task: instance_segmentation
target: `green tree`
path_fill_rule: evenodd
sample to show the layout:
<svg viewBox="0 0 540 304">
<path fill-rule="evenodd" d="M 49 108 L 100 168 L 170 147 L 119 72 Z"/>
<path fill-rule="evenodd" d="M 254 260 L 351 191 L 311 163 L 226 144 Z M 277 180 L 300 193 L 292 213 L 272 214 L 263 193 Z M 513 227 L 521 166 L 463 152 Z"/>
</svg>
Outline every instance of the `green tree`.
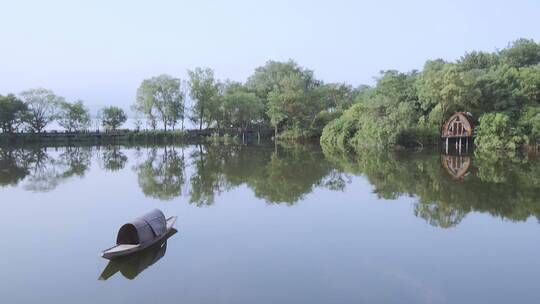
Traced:
<svg viewBox="0 0 540 304">
<path fill-rule="evenodd" d="M 424 67 L 424 71 L 417 81 L 418 96 L 418 100 L 420 107 L 426 115 L 430 124 L 441 128 L 447 118 L 454 112 L 458 110 L 465 110 L 469 111 L 478 103 L 481 93 L 474 85 L 467 80 L 466 76 L 460 69 L 458 65 L 446 63 L 440 60 L 436 61 L 428 61 Z"/>
<path fill-rule="evenodd" d="M 501 60 L 503 64 L 518 68 L 526 66 L 531 66 L 540 63 L 540 44 L 537 44 L 534 40 L 530 39 L 522 39 L 517 40 L 513 42 L 506 48 L 500 51 Z"/>
<path fill-rule="evenodd" d="M 246 86 L 258 96 L 262 100 L 265 105 L 268 101 L 270 93 L 283 86 L 283 80 L 296 74 L 301 76 L 304 83 L 312 85 L 318 82 L 314 79 L 314 75 L 312 71 L 304 69 L 298 65 L 295 61 L 290 60 L 286 62 L 269 61 L 263 66 L 256 68 L 254 74 L 248 78 Z"/>
<path fill-rule="evenodd" d="M 440 59 L 436 60 L 428 60 L 424 65 L 422 73 L 418 77 L 416 82 L 418 99 L 423 116 L 427 116 L 439 102 L 440 98 L 440 92 L 442 91 L 443 83 L 443 77 L 444 69 L 447 64 L 444 60 Z"/>
<path fill-rule="evenodd" d="M 477 135 L 475 139 L 475 143 L 480 151 L 512 150 L 516 150 L 520 144 L 524 143 L 526 139 L 518 133 L 509 116 L 503 113 L 486 113 L 480 117 L 479 121 L 480 123 L 477 129 Z"/>
<path fill-rule="evenodd" d="M 138 114 L 143 114 L 147 121 L 147 124 L 154 130 L 156 130 L 157 126 L 156 113 L 155 115 L 154 104 L 154 100 L 150 98 L 141 98 L 137 97 L 135 104 L 132 105 L 131 109 Z M 138 93 L 137 96 L 139 96 Z"/>
<path fill-rule="evenodd" d="M 110 106 L 111 107 L 106 107 L 101 110 L 100 115 L 102 122 L 102 126 L 107 129 L 115 131 L 118 127 L 125 123 L 127 119 L 125 112 L 121 108 Z"/>
<path fill-rule="evenodd" d="M 366 107 L 365 103 L 357 103 L 347 110 L 340 116 L 327 124 L 323 129 L 320 141 L 322 145 L 345 150 L 351 139 L 361 127 L 362 112 L 366 111 Z"/>
<path fill-rule="evenodd" d="M 532 67 L 521 68 L 519 71 L 518 79 L 516 87 L 513 91 L 513 97 L 517 100 L 521 101 L 520 105 L 521 104 L 526 105 L 533 105 L 540 106 L 540 65 L 530 66 Z"/>
<path fill-rule="evenodd" d="M 383 71 L 377 81 L 376 88 L 365 90 L 358 98 L 358 103 L 346 110 L 340 118 L 326 125 L 322 132 L 321 141 L 326 145 L 336 145 L 343 149 L 350 145 L 358 149 L 366 146 L 382 148 L 391 147 L 397 145 L 418 145 L 419 139 L 419 134 L 414 128 L 418 125 L 419 117 L 423 114 L 422 106 L 419 102 L 416 84 L 418 75 L 416 71 L 409 73 L 403 73 L 393 70 Z"/>
<path fill-rule="evenodd" d="M 184 118 L 184 95 L 181 89 L 181 83 L 180 79 L 174 78 L 168 75 L 159 75 L 159 76 L 144 80 L 137 91 L 137 99 L 135 108 L 141 112 L 146 114 L 148 119 L 153 120 L 157 114 L 162 123 L 165 131 L 169 125 L 173 130 L 177 123 Z"/>
<path fill-rule="evenodd" d="M 246 90 L 240 83 L 228 83 L 226 85 L 225 92 L 222 97 L 222 104 L 224 116 L 223 119 L 223 123 L 228 126 L 245 128 L 262 120 L 263 110 L 264 107 L 261 101 L 254 93 L 248 92 Z"/>
<path fill-rule="evenodd" d="M 273 127 L 274 125 L 276 136 L 279 126 L 282 126 L 284 130 L 289 130 L 293 129 L 303 131 L 309 136 L 312 130 L 311 128 L 319 112 L 324 109 L 324 103 L 315 88 L 319 86 L 319 82 L 313 82 L 311 77 L 307 77 L 302 74 L 292 74 L 282 79 L 278 88 L 270 92 L 268 96 L 267 114 Z"/>
<path fill-rule="evenodd" d="M 64 102 L 64 98 L 56 95 L 51 91 L 43 88 L 39 88 L 35 89 L 32 89 L 25 91 L 20 94 L 21 97 L 28 107 L 27 123 L 33 132 L 41 133 L 45 127 L 57 118 L 58 110 L 59 105 Z"/>
<path fill-rule="evenodd" d="M 472 87 L 467 83 L 466 84 L 465 75 L 454 65 L 446 65 L 443 76 L 443 86 L 440 95 L 439 105 L 435 107 L 438 111 L 440 118 L 438 122 L 441 127 L 447 118 L 454 112 L 458 110 L 464 110 L 476 104 L 480 94 L 480 92 Z"/>
<path fill-rule="evenodd" d="M 324 84 L 317 88 L 318 91 L 317 94 L 321 100 L 321 105 L 324 110 L 335 111 L 340 111 L 344 110 L 348 108 L 352 105 L 359 94 L 359 92 L 367 88 L 365 87 L 360 88 L 359 91 L 355 90 L 352 86 L 344 83 L 332 83 L 328 84 Z"/>
<path fill-rule="evenodd" d="M 295 117 L 288 115 L 291 114 L 290 109 L 295 107 L 301 100 L 314 102 L 310 105 L 306 105 L 305 110 L 298 114 L 303 118 L 307 111 L 312 111 L 311 123 L 319 111 L 313 111 L 312 105 L 321 102 L 321 98 L 315 98 L 315 88 L 323 84 L 315 79 L 313 71 L 303 68 L 294 61 L 290 60 L 286 62 L 269 61 L 263 66 L 256 68 L 254 74 L 248 78 L 246 85 L 248 89 L 256 94 L 261 100 L 265 108 L 265 114 L 264 121 L 274 127 L 276 135 L 280 126 L 284 126 L 283 130 L 288 129 L 295 125 Z M 297 129 L 307 124 L 305 120 L 296 124 Z M 292 105 L 288 109 L 281 107 L 287 104 Z M 292 97 L 295 102 L 288 102 L 287 100 L 291 101 Z"/>
<path fill-rule="evenodd" d="M 72 103 L 64 102 L 60 103 L 59 107 L 58 120 L 59 125 L 66 129 L 69 132 L 79 132 L 89 127 L 91 120 L 89 111 L 84 105 L 83 101 L 79 101 Z"/>
<path fill-rule="evenodd" d="M 8 94 L 10 95 L 4 96 L 0 95 L 0 129 L 5 133 L 12 133 L 18 131 L 21 126 L 24 122 L 24 119 L 27 114 L 28 109 L 25 103 L 24 103 L 13 94 Z"/>
<path fill-rule="evenodd" d="M 520 133 L 526 135 L 531 142 L 536 144 L 540 143 L 540 107 L 527 107 L 523 112 L 518 122 L 518 125 Z"/>
<path fill-rule="evenodd" d="M 188 70 L 190 90 L 190 95 L 195 103 L 193 107 L 193 114 L 191 117 L 192 122 L 199 124 L 199 130 L 202 130 L 203 122 L 208 126 L 215 120 L 214 118 L 219 112 L 218 96 L 219 90 L 219 85 L 215 79 L 213 70 L 208 68 L 201 68 L 199 67 L 194 70 Z"/>
<path fill-rule="evenodd" d="M 498 54 L 495 54 L 486 52 L 482 52 L 472 51 L 474 52 L 467 53 L 456 62 L 462 71 L 468 71 L 476 69 L 488 69 L 495 66 L 499 64 L 499 58 Z"/>
</svg>

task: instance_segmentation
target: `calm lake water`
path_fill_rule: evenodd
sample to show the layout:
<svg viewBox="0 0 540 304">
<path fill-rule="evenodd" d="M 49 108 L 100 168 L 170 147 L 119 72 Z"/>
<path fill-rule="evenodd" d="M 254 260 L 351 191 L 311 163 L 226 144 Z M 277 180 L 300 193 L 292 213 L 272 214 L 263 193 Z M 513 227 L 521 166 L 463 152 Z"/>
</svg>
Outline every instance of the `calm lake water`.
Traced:
<svg viewBox="0 0 540 304">
<path fill-rule="evenodd" d="M 246 303 L 537 303 L 540 278 L 540 159 L 529 156 L 503 159 L 467 156 L 442 156 L 435 152 L 411 153 L 366 152 L 355 156 L 323 150 L 317 146 L 186 146 L 123 147 L 76 147 L 0 149 L 0 186 L 2 245 L 0 252 L 0 302 L 6 303 L 157 303 Z M 154 208 L 160 208 L 166 216 L 178 215 L 177 232 L 164 244 L 122 263 L 109 264 L 98 253 L 114 244 L 120 225 Z"/>
</svg>

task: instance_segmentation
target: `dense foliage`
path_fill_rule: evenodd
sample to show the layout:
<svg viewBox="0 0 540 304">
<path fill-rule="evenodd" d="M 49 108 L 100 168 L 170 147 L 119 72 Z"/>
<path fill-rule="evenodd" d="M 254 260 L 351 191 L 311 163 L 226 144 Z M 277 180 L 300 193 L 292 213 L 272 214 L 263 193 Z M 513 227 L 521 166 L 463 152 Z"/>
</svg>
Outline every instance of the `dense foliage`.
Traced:
<svg viewBox="0 0 540 304">
<path fill-rule="evenodd" d="M 316 79 L 312 71 L 301 67 L 293 61 L 283 62 L 269 61 L 264 66 L 256 68 L 254 74 L 244 83 L 229 81 L 221 81 L 215 78 L 213 70 L 208 68 L 198 68 L 188 71 L 189 79 L 190 96 L 193 103 L 190 119 L 197 124 L 200 130 L 204 126 L 208 128 L 254 128 L 261 129 L 273 127 L 276 135 L 293 139 L 306 138 L 318 138 L 327 123 L 338 116 L 340 112 L 352 104 L 356 95 L 356 90 L 350 86 L 343 84 L 325 84 L 321 81 Z"/>
<path fill-rule="evenodd" d="M 20 126 L 24 123 L 26 117 L 25 116 L 28 110 L 27 105 L 19 99 L 13 94 L 8 94 L 10 95 L 4 96 L 0 95 L 0 129 L 5 133 L 13 133 L 19 130 Z"/>
<path fill-rule="evenodd" d="M 254 74 L 248 78 L 246 85 L 247 89 L 255 93 L 261 100 L 264 107 L 264 115 L 261 119 L 265 126 L 273 126 L 276 136 L 281 131 L 281 137 L 294 139 L 303 138 L 315 138 L 320 135 L 324 126 L 344 109 L 350 106 L 357 94 L 357 90 L 350 86 L 338 83 L 326 84 L 315 78 L 313 71 L 301 67 L 293 61 L 283 62 L 269 61 L 263 66 L 256 69 Z"/>
<path fill-rule="evenodd" d="M 325 127 L 320 141 L 327 145 L 350 146 L 357 149 L 367 146 L 386 147 L 421 145 L 438 140 L 444 121 L 457 110 L 474 113 L 478 127 L 475 141 L 480 150 L 514 150 L 522 144 L 539 140 L 540 102 L 540 45 L 531 40 L 522 39 L 516 41 L 504 49 L 493 53 L 476 52 L 468 53 L 455 62 L 448 62 L 441 60 L 430 60 L 425 63 L 423 70 L 404 73 L 389 71 L 382 72 L 375 86 L 357 98 L 355 105 Z"/>
<path fill-rule="evenodd" d="M 90 126 L 91 118 L 89 111 L 85 106 L 83 101 L 77 101 L 72 103 L 68 102 L 62 97 L 49 90 L 41 88 L 37 88 L 24 91 L 19 94 L 20 98 L 12 94 L 5 96 L 0 96 L 0 128 L 3 133 L 12 133 L 28 131 L 34 133 L 42 133 L 53 121 L 57 121 L 59 125 L 69 132 L 80 132 L 86 130 Z"/>
<path fill-rule="evenodd" d="M 110 106 L 111 107 L 106 107 L 101 110 L 100 115 L 102 125 L 106 130 L 110 130 L 114 131 L 120 126 L 127 120 L 127 116 L 121 108 Z"/>
<path fill-rule="evenodd" d="M 181 80 L 167 75 L 159 75 L 159 76 L 144 80 L 137 91 L 136 102 L 134 106 L 135 110 L 144 114 L 155 131 L 157 125 L 157 118 L 161 121 L 164 130 L 167 131 L 167 127 L 174 129 L 180 121 L 183 125 L 184 115 L 184 105 L 185 95 L 181 88 Z"/>
</svg>

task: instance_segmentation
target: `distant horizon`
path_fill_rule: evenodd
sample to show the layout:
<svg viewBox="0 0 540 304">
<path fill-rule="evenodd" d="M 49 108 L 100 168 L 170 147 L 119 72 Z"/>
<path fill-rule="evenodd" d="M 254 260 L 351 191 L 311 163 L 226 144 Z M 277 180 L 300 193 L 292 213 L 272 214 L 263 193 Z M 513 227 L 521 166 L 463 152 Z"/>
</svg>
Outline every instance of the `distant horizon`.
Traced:
<svg viewBox="0 0 540 304">
<path fill-rule="evenodd" d="M 113 3 L 102 1 L 80 4 L 62 0 L 44 3 L 29 0 L 5 4 L 5 15 L 0 21 L 0 33 L 10 47 L 0 49 L 0 94 L 18 93 L 29 88 L 44 87 L 69 100 L 83 100 L 94 116 L 100 108 L 110 105 L 120 106 L 131 115 L 130 106 L 134 101 L 137 88 L 144 79 L 161 74 L 187 79 L 186 70 L 200 66 L 213 68 L 217 78 L 244 82 L 255 69 L 270 60 L 285 61 L 290 59 L 315 72 L 316 77 L 328 83 L 345 82 L 356 87 L 362 84 L 373 85 L 379 71 L 392 69 L 404 72 L 421 69 L 426 60 L 439 58 L 454 62 L 467 52 L 478 51 L 495 52 L 520 37 L 540 41 L 540 28 L 536 25 L 540 4 L 534 1 L 483 1 L 472 3 L 465 1 L 440 2 L 418 1 L 403 3 L 396 1 L 375 1 L 359 3 L 349 1 L 321 2 L 313 1 L 252 3 L 248 1 L 234 1 L 226 3 L 214 3 L 207 1 L 180 4 L 172 1 L 158 1 L 148 5 L 120 1 Z"/>
</svg>

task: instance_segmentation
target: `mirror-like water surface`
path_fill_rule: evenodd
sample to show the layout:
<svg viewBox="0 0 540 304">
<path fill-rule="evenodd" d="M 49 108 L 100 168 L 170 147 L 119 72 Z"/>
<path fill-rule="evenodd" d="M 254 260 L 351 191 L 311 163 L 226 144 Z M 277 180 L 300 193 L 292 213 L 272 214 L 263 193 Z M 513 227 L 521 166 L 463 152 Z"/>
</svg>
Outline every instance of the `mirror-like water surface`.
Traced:
<svg viewBox="0 0 540 304">
<path fill-rule="evenodd" d="M 0 253 L 0 292 L 3 303 L 90 303 L 129 302 L 236 303 L 483 303 L 536 302 L 540 272 L 540 159 L 531 156 L 508 158 L 461 156 L 443 156 L 436 153 L 396 153 L 368 152 L 354 156 L 322 150 L 317 146 L 244 146 L 189 145 L 185 146 L 121 147 L 114 146 L 34 147 L 0 149 L 0 198 L 3 216 L 0 225 L 3 235 Z M 165 214 L 179 216 L 176 234 L 140 255 L 112 263 L 98 256 L 100 251 L 114 244 L 117 230 L 123 223 L 154 208 L 160 208 Z"/>
</svg>

